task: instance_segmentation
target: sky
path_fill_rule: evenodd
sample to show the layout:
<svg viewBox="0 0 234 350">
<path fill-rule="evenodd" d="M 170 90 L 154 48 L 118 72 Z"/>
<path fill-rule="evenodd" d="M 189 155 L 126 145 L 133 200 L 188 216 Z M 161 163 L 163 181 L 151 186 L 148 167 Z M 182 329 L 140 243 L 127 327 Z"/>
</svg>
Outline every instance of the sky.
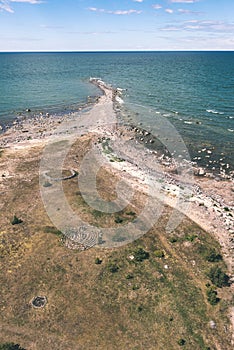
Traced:
<svg viewBox="0 0 234 350">
<path fill-rule="evenodd" d="M 130 51 L 139 51 L 152 50 L 156 51 L 195 50 L 234 50 L 234 0 L 98 0 L 0 0 L 0 51 Z"/>
</svg>

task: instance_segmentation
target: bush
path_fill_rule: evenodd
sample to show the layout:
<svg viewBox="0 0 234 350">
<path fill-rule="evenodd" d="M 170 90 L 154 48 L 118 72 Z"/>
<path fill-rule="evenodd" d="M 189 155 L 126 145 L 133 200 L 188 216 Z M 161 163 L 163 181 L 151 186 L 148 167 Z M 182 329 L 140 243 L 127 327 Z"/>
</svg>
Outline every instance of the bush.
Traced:
<svg viewBox="0 0 234 350">
<path fill-rule="evenodd" d="M 57 235 L 59 237 L 63 237 L 63 233 L 55 227 L 53 226 L 45 226 L 44 228 L 44 232 L 47 233 L 51 233 Z"/>
<path fill-rule="evenodd" d="M 205 259 L 210 262 L 217 262 L 221 260 L 222 260 L 222 256 L 218 253 L 217 252 L 215 249 L 210 249 L 206 251 L 204 255 Z"/>
<path fill-rule="evenodd" d="M 11 222 L 12 225 L 15 225 L 23 223 L 24 222 L 15 215 L 14 216 L 14 217 L 12 221 Z"/>
<path fill-rule="evenodd" d="M 224 273 L 220 267 L 216 266 L 213 266 L 208 273 L 208 276 L 213 284 L 218 287 L 221 288 L 225 286 L 229 286 L 229 276 L 225 273 Z"/>
<path fill-rule="evenodd" d="M 102 259 L 98 258 L 95 259 L 95 264 L 99 265 L 100 264 L 102 263 Z"/>
<path fill-rule="evenodd" d="M 118 216 L 115 218 L 115 223 L 122 223 L 123 221 L 123 219 Z"/>
<path fill-rule="evenodd" d="M 178 344 L 181 346 L 183 346 L 187 343 L 186 342 L 185 340 L 181 338 L 181 339 L 178 340 Z"/>
<path fill-rule="evenodd" d="M 160 250 L 155 250 L 154 252 L 155 256 L 159 258 L 163 258 L 165 255 L 164 251 Z"/>
<path fill-rule="evenodd" d="M 139 247 L 139 249 L 138 247 L 136 251 L 135 249 L 134 255 L 134 259 L 139 262 L 143 261 L 144 260 L 149 258 L 149 253 L 145 251 L 142 247 Z"/>
<path fill-rule="evenodd" d="M 17 344 L 11 343 L 6 343 L 4 344 L 0 344 L 0 350 L 27 350 L 21 347 Z"/>
<path fill-rule="evenodd" d="M 174 236 L 173 236 L 169 238 L 169 242 L 172 243 L 174 243 L 178 241 L 178 238 Z"/>
<path fill-rule="evenodd" d="M 214 287 L 210 286 L 210 288 L 209 286 L 206 292 L 208 302 L 212 305 L 216 305 L 219 301 L 220 300 L 217 296 L 217 292 Z"/>
<path fill-rule="evenodd" d="M 192 242 L 198 237 L 196 236 L 198 235 L 193 234 L 185 236 L 185 240 Z"/>
<path fill-rule="evenodd" d="M 126 215 L 131 216 L 136 216 L 136 213 L 132 211 L 128 211 L 130 212 L 126 212 Z"/>
<path fill-rule="evenodd" d="M 112 273 L 116 273 L 119 269 L 118 265 L 115 263 L 109 263 L 108 268 L 108 270 Z"/>
</svg>

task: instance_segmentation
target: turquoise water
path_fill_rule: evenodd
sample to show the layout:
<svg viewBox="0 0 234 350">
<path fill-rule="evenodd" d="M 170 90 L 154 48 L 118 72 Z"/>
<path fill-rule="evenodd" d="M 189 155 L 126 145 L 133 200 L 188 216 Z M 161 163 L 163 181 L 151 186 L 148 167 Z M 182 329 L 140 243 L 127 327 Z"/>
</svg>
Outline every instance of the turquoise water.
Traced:
<svg viewBox="0 0 234 350">
<path fill-rule="evenodd" d="M 127 89 L 123 97 L 127 106 L 139 104 L 146 107 L 145 115 L 140 117 L 146 118 L 148 123 L 153 125 L 157 123 L 157 113 L 146 113 L 150 108 L 164 116 L 173 124 L 182 136 L 191 153 L 192 157 L 196 156 L 198 151 L 202 147 L 212 148 L 213 155 L 217 158 L 225 156 L 225 161 L 233 166 L 234 104 L 234 52 L 141 52 L 121 53 L 5 53 L 0 54 L 0 124 L 6 124 L 19 113 L 29 108 L 33 111 L 43 110 L 62 111 L 66 109 L 75 109 L 79 103 L 85 102 L 88 95 L 94 96 L 100 94 L 99 90 L 88 82 L 90 76 L 98 77 L 115 86 Z"/>
</svg>

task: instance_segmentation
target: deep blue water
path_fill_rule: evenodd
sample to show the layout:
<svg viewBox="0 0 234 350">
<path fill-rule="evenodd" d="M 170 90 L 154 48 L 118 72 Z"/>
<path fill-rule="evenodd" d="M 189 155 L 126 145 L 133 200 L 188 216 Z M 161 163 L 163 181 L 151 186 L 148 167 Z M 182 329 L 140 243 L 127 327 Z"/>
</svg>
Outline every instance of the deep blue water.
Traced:
<svg viewBox="0 0 234 350">
<path fill-rule="evenodd" d="M 0 53 L 0 125 L 9 121 L 18 113 L 23 112 L 27 108 L 34 110 L 52 110 L 61 111 L 67 108 L 76 108 L 77 104 L 85 101 L 88 95 L 94 96 L 100 94 L 97 88 L 87 82 L 90 76 L 99 77 L 117 87 L 127 89 L 124 98 L 127 106 L 142 105 L 146 107 L 144 117 L 152 125 L 156 123 L 158 113 L 165 116 L 176 128 L 184 139 L 193 156 L 203 147 L 214 148 L 213 152 L 218 158 L 223 152 L 227 162 L 233 165 L 234 105 L 234 52 L 136 52 L 126 53 L 113 53 Z M 146 113 L 151 108 L 155 113 Z"/>
</svg>

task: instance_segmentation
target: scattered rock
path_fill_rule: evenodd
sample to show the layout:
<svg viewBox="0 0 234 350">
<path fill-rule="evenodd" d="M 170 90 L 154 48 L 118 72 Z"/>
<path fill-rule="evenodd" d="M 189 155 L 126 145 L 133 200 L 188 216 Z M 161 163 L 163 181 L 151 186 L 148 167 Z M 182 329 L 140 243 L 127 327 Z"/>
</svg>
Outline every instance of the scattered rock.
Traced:
<svg viewBox="0 0 234 350">
<path fill-rule="evenodd" d="M 210 328 L 212 329 L 216 329 L 216 324 L 212 319 L 209 323 Z"/>
</svg>

